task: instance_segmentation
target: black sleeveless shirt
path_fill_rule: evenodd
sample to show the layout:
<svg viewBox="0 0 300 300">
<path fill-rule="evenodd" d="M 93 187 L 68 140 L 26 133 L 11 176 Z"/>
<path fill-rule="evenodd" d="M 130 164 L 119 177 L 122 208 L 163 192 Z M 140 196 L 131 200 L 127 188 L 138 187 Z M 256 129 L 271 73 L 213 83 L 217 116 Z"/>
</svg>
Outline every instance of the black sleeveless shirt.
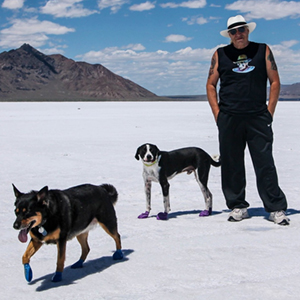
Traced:
<svg viewBox="0 0 300 300">
<path fill-rule="evenodd" d="M 266 44 L 250 42 L 248 46 L 243 49 L 236 49 L 232 44 L 218 49 L 218 70 L 220 78 L 219 103 L 220 109 L 222 111 L 233 114 L 258 114 L 265 111 L 267 108 L 266 102 L 267 98 L 267 74 L 265 57 L 266 49 Z"/>
</svg>

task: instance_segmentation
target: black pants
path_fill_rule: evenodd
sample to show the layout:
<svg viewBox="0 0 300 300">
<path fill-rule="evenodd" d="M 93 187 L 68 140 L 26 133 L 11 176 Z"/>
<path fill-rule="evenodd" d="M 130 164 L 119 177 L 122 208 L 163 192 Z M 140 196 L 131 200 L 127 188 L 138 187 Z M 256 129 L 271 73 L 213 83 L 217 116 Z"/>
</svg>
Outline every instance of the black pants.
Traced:
<svg viewBox="0 0 300 300">
<path fill-rule="evenodd" d="M 246 145 L 247 145 L 251 156 L 256 176 L 258 192 L 263 202 L 266 211 L 269 212 L 287 209 L 287 202 L 284 194 L 278 184 L 278 179 L 273 157 L 272 152 L 273 136 L 272 125 L 272 115 L 267 111 L 260 115 L 248 116 L 232 115 L 222 112 L 219 113 L 217 123 L 219 130 L 219 137 L 221 161 L 222 189 L 229 209 L 240 208 L 245 208 L 250 205 L 245 199 L 246 178 L 245 173 L 245 165 L 244 158 Z"/>
</svg>

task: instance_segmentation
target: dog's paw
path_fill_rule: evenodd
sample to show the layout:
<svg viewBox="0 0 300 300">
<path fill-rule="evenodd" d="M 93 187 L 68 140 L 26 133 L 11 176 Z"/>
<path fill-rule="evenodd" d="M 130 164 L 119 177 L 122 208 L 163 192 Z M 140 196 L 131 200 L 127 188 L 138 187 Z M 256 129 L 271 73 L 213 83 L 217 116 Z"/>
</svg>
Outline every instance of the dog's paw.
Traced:
<svg viewBox="0 0 300 300">
<path fill-rule="evenodd" d="M 148 218 L 149 214 L 149 212 L 147 211 L 143 213 L 138 216 L 139 219 L 143 219 Z"/>
<path fill-rule="evenodd" d="M 70 267 L 73 269 L 82 268 L 83 266 L 84 261 L 81 259 L 80 259 Z"/>
<path fill-rule="evenodd" d="M 158 219 L 156 220 L 168 220 L 168 213 L 166 212 L 161 212 L 159 213 L 158 214 L 156 218 Z"/>
<path fill-rule="evenodd" d="M 57 270 L 53 276 L 51 281 L 54 282 L 60 282 L 62 279 L 62 272 L 58 272 Z"/>
<path fill-rule="evenodd" d="M 31 282 L 33 276 L 31 267 L 30 266 L 27 262 L 25 265 L 24 263 L 24 269 L 25 279 L 29 282 Z"/>
<path fill-rule="evenodd" d="M 113 255 L 113 259 L 115 260 L 119 260 L 123 259 L 123 255 L 122 250 L 119 249 L 118 251 L 117 249 Z"/>
<path fill-rule="evenodd" d="M 200 212 L 199 216 L 202 217 L 208 216 L 212 214 L 212 208 L 209 208 L 209 210 L 204 210 Z"/>
</svg>

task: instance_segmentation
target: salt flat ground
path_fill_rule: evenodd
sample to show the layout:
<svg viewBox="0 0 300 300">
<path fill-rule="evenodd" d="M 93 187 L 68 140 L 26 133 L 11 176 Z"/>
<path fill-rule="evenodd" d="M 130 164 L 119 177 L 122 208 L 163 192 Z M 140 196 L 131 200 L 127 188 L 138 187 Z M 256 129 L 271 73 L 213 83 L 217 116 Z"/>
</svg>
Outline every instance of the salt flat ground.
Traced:
<svg viewBox="0 0 300 300">
<path fill-rule="evenodd" d="M 247 152 L 246 156 L 247 172 L 247 199 L 251 206 L 249 211 L 251 218 L 238 223 L 227 222 L 228 213 L 220 187 L 220 168 L 211 168 L 209 187 L 214 196 L 213 215 L 204 219 L 197 216 L 204 207 L 204 201 L 193 175 L 180 174 L 171 181 L 171 213 L 168 221 L 157 221 L 154 215 L 163 210 L 162 197 L 159 185 L 154 182 L 151 217 L 141 221 L 136 217 L 146 209 L 142 175 L 142 164 L 134 158 L 136 147 L 145 142 L 156 143 L 163 151 L 188 146 L 199 146 L 211 154 L 218 154 L 217 129 L 207 102 L 111 103 L 0 103 L 0 150 L 1 224 L 0 251 L 1 256 L 0 281 L 1 299 L 68 299 L 143 300 L 162 299 L 166 300 L 199 299 L 261 299 L 265 300 L 300 299 L 300 241 L 299 236 L 300 222 L 299 179 L 300 159 L 299 102 L 279 102 L 274 120 L 273 127 L 275 133 L 274 152 L 281 187 L 287 195 L 289 206 L 288 213 L 291 220 L 291 226 L 282 227 L 269 222 L 258 195 L 252 165 Z M 44 186 L 62 189 L 83 183 L 101 184 L 108 183 L 115 185 L 119 193 L 119 198 L 116 208 L 125 259 L 119 262 L 113 261 L 114 242 L 100 227 L 91 232 L 89 239 L 91 250 L 83 269 L 71 270 L 69 266 L 79 258 L 80 248 L 75 238 L 68 243 L 65 269 L 62 282 L 53 284 L 50 280 L 56 266 L 56 247 L 52 245 L 42 247 L 31 260 L 34 277 L 30 285 L 25 281 L 21 259 L 26 247 L 17 238 L 18 232 L 11 227 L 14 221 L 14 199 L 12 182 L 22 191 L 38 190 Z"/>
</svg>

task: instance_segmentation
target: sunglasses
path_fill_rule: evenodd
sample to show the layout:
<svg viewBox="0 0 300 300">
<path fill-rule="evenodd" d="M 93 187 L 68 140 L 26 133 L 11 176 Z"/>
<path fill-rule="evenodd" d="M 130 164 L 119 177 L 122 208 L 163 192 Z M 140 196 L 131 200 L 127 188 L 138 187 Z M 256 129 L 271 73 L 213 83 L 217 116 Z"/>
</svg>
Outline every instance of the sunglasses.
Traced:
<svg viewBox="0 0 300 300">
<path fill-rule="evenodd" d="M 237 32 L 238 30 L 240 33 L 244 33 L 246 29 L 246 27 L 240 27 L 238 28 L 229 30 L 228 32 L 232 35 L 235 35 Z"/>
</svg>

